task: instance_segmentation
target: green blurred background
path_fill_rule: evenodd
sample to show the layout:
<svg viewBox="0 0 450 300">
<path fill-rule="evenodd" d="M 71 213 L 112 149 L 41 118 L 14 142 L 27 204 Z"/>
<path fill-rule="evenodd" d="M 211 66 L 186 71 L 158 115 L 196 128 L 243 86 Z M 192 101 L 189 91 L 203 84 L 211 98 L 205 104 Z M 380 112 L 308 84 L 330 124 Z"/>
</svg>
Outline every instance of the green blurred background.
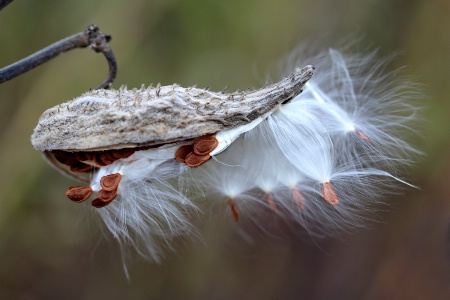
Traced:
<svg viewBox="0 0 450 300">
<path fill-rule="evenodd" d="M 0 13 L 0 66 L 5 66 L 64 37 L 83 30 L 90 22 L 99 25 L 102 31 L 113 35 L 112 45 L 119 64 L 119 74 L 113 86 L 137 87 L 152 83 L 208 86 L 219 91 L 228 85 L 230 90 L 260 86 L 282 56 L 302 41 L 322 41 L 328 46 L 340 45 L 349 35 L 361 36 L 360 45 L 377 47 L 381 55 L 399 52 L 391 68 L 408 65 L 408 72 L 425 87 L 422 149 L 428 154 L 407 178 L 421 187 L 393 201 L 391 212 L 381 214 L 382 223 L 370 224 L 370 228 L 319 241 L 302 239 L 291 233 L 282 238 L 255 235 L 250 241 L 242 237 L 230 217 L 219 210 L 203 215 L 202 239 L 178 242 L 176 253 L 169 253 L 161 266 L 135 259 L 130 266 L 130 281 L 125 277 L 118 248 L 113 239 L 105 240 L 98 232 L 94 221 L 82 217 L 80 208 L 66 199 L 64 194 L 68 186 L 77 184 L 54 171 L 30 145 L 30 136 L 42 111 L 76 96 L 104 80 L 107 69 L 103 56 L 88 50 L 74 50 L 41 67 L 0 86 L 0 299 L 450 299 L 450 69 L 450 0 L 308 0 L 300 1 L 278 0 L 184 0 L 127 1 L 85 0 L 16 0 Z"/>
</svg>

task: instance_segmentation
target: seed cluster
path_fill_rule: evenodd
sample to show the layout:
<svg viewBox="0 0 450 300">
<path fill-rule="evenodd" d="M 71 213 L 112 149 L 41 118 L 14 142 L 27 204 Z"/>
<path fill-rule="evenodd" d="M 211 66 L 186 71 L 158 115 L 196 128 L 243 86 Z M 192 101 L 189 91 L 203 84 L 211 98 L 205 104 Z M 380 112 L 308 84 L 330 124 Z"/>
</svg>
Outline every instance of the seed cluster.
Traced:
<svg viewBox="0 0 450 300">
<path fill-rule="evenodd" d="M 123 176 L 119 173 L 103 176 L 101 179 L 100 184 L 102 188 L 98 193 L 96 198 L 92 201 L 92 205 L 97 208 L 100 208 L 105 206 L 112 202 L 117 196 L 117 190 L 122 177 Z M 86 201 L 91 196 L 93 192 L 91 186 L 78 186 L 74 187 L 70 187 L 66 193 L 67 197 L 74 202 L 79 203 Z"/>
<path fill-rule="evenodd" d="M 70 166 L 70 170 L 74 172 L 90 172 L 99 167 L 103 167 L 111 164 L 117 160 L 127 158 L 134 154 L 138 150 L 147 150 L 156 146 L 141 146 L 143 147 L 128 148 L 98 151 L 87 151 L 71 152 L 59 150 L 51 151 L 57 161 L 65 165 Z M 201 165 L 211 158 L 210 154 L 219 144 L 218 140 L 212 135 L 208 135 L 198 139 L 191 145 L 182 145 L 176 152 L 175 159 L 183 163 L 192 168 L 197 167 Z M 97 208 L 104 207 L 113 201 L 117 196 L 119 184 L 123 176 L 120 173 L 103 176 L 100 181 L 101 190 L 97 193 L 97 197 L 92 201 L 92 205 Z M 93 192 L 92 186 L 77 186 L 70 187 L 66 193 L 67 197 L 74 202 L 79 203 L 83 202 L 89 199 Z"/>
<path fill-rule="evenodd" d="M 189 167 L 193 168 L 197 167 L 201 165 L 210 159 L 210 153 L 218 146 L 219 142 L 214 136 L 209 135 L 200 138 L 195 141 L 193 145 L 184 145 L 179 148 L 176 152 L 175 156 L 176 160 L 187 165 Z"/>
<path fill-rule="evenodd" d="M 127 158 L 133 154 L 137 150 L 129 148 L 122 148 L 124 149 L 119 149 L 100 151 L 90 151 L 70 152 L 59 150 L 50 151 L 54 156 L 59 163 L 70 166 L 70 170 L 74 172 L 87 172 L 91 171 L 96 167 L 101 167 L 106 166 L 111 164 L 118 159 Z"/>
<path fill-rule="evenodd" d="M 97 194 L 97 198 L 92 201 L 92 205 L 97 208 L 102 208 L 110 203 L 116 198 L 118 186 L 123 176 L 119 173 L 117 173 L 101 177 L 100 184 L 102 188 Z"/>
</svg>

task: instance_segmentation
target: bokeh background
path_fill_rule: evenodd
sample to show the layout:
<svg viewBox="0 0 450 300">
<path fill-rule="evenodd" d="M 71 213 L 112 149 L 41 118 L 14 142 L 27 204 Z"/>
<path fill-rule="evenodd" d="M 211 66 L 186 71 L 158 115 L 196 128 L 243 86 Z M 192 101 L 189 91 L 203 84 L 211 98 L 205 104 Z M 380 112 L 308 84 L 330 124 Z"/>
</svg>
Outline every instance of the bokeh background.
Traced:
<svg viewBox="0 0 450 300">
<path fill-rule="evenodd" d="M 421 150 L 427 154 L 407 177 L 421 188 L 408 190 L 404 196 L 390 200 L 393 209 L 380 215 L 383 222 L 368 224 L 368 228 L 318 241 L 298 237 L 295 233 L 287 233 L 282 237 L 256 235 L 249 239 L 243 238 L 230 216 L 222 212 L 202 216 L 202 239 L 177 241 L 177 252 L 168 254 L 165 261 L 159 265 L 135 259 L 129 268 L 130 280 L 125 277 L 117 244 L 100 236 L 95 223 L 82 217 L 82 210 L 64 197 L 67 186 L 77 184 L 54 171 L 30 145 L 30 136 L 42 111 L 77 96 L 104 79 L 107 69 L 104 58 L 90 50 L 74 50 L 41 67 L 0 86 L 0 299 L 450 299 L 450 98 L 450 1 L 446 0 L 276 0 L 156 0 L 152 1 L 138 0 L 73 0 L 51 1 L 16 0 L 0 12 L 0 66 L 5 66 L 64 37 L 83 30 L 90 22 L 99 25 L 102 31 L 113 35 L 112 47 L 119 63 L 119 72 L 114 87 L 125 84 L 130 88 L 152 83 L 208 86 L 219 91 L 228 85 L 230 90 L 260 86 L 282 56 L 303 41 L 319 41 L 326 46 L 339 45 L 350 36 L 359 36 L 359 46 L 377 48 L 381 56 L 395 52 L 399 54 L 390 68 L 406 65 L 408 73 L 424 86 Z"/>
</svg>

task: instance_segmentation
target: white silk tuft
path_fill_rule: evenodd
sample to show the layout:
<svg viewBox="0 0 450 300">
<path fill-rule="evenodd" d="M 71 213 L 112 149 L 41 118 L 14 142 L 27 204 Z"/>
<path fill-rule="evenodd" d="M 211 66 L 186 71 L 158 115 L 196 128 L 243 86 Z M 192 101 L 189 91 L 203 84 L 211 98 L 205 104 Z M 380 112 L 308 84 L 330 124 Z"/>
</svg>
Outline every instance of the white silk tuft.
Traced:
<svg viewBox="0 0 450 300">
<path fill-rule="evenodd" d="M 261 222 L 257 214 L 270 212 L 279 219 L 300 224 L 308 233 L 319 236 L 331 234 L 337 231 L 365 225 L 365 220 L 376 219 L 376 211 L 387 195 L 397 194 L 403 185 L 411 185 L 400 178 L 399 171 L 411 165 L 419 151 L 406 140 L 414 133 L 418 110 L 414 103 L 420 96 L 416 86 L 397 76 L 399 72 L 386 72 L 386 60 L 377 60 L 375 53 L 348 56 L 335 49 L 330 49 L 310 59 L 302 58 L 305 63 L 317 62 L 315 75 L 304 87 L 303 92 L 253 123 L 215 134 L 219 145 L 209 161 L 196 168 L 190 168 L 173 158 L 181 143 L 136 152 L 131 156 L 99 169 L 91 180 L 92 189 L 97 193 L 101 188 L 99 181 L 104 175 L 119 173 L 123 177 L 117 189 L 117 199 L 102 209 L 95 209 L 112 235 L 123 245 L 130 244 L 145 258 L 159 261 L 164 248 L 170 248 L 173 237 L 196 233 L 191 216 L 198 212 L 197 203 L 222 203 L 229 206 L 229 213 L 236 221 L 249 220 L 262 227 L 271 220 Z"/>
</svg>

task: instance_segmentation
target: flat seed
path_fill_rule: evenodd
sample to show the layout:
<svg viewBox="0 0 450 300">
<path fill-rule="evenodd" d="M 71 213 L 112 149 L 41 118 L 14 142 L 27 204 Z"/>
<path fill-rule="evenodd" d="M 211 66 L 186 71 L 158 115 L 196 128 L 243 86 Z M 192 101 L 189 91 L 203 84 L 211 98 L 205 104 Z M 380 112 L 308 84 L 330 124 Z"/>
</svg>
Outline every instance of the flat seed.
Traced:
<svg viewBox="0 0 450 300">
<path fill-rule="evenodd" d="M 92 188 L 89 186 L 78 186 L 74 187 L 69 187 L 68 191 L 66 192 L 66 196 L 71 200 L 77 203 L 80 203 L 88 199 L 92 194 Z"/>
<path fill-rule="evenodd" d="M 239 217 L 239 215 L 236 204 L 233 198 L 229 198 L 231 199 L 228 199 L 228 205 L 230 206 L 233 216 L 234 220 L 237 221 L 238 221 Z"/>
<path fill-rule="evenodd" d="M 106 164 L 105 164 L 101 158 L 101 156 L 100 152 L 96 152 L 93 157 L 93 161 L 95 165 L 102 167 L 108 165 Z"/>
<path fill-rule="evenodd" d="M 175 159 L 180 162 L 183 163 L 185 163 L 185 160 L 188 154 L 192 152 L 193 148 L 193 146 L 191 145 L 184 145 L 179 148 L 178 149 L 175 154 Z"/>
<path fill-rule="evenodd" d="M 267 202 L 271 207 L 274 212 L 277 213 L 277 206 L 274 200 L 270 194 L 271 193 L 267 193 L 266 202 L 267 200 Z"/>
<path fill-rule="evenodd" d="M 102 189 L 98 192 L 97 197 L 97 198 L 104 202 L 108 202 L 108 203 L 115 199 L 117 195 L 117 189 L 111 191 L 107 191 L 103 189 Z"/>
<path fill-rule="evenodd" d="M 322 194 L 324 199 L 329 203 L 334 206 L 338 204 L 339 202 L 338 198 L 330 182 L 324 182 L 322 188 Z"/>
<path fill-rule="evenodd" d="M 85 161 L 92 160 L 93 156 L 93 153 L 91 152 L 75 152 L 75 158 L 79 161 Z"/>
<path fill-rule="evenodd" d="M 219 144 L 218 140 L 214 137 L 208 136 L 209 137 L 204 137 L 199 139 L 194 142 L 193 149 L 194 152 L 199 155 L 204 155 L 208 154 L 214 150 L 218 145 Z"/>
<path fill-rule="evenodd" d="M 355 129 L 354 133 L 359 137 L 364 140 L 368 142 L 371 142 L 370 138 L 366 136 L 366 135 L 359 131 L 356 131 Z"/>
<path fill-rule="evenodd" d="M 108 155 L 103 151 L 99 151 L 94 154 L 93 160 L 96 165 L 101 166 L 106 166 L 112 164 L 116 159 L 114 158 L 110 159 Z"/>
<path fill-rule="evenodd" d="M 122 175 L 119 173 L 114 173 L 116 174 L 112 174 L 105 176 L 103 176 L 100 181 L 100 184 L 103 190 L 108 191 L 116 190 L 122 178 Z"/>
<path fill-rule="evenodd" d="M 119 159 L 123 157 L 121 157 L 122 155 L 120 151 L 121 150 L 111 150 L 111 153 L 114 158 Z"/>
<path fill-rule="evenodd" d="M 118 160 L 113 154 L 112 150 L 105 150 L 107 151 L 103 151 L 103 154 L 105 158 L 111 161 L 115 161 Z"/>
<path fill-rule="evenodd" d="M 92 206 L 96 207 L 97 208 L 101 208 L 106 206 L 111 202 L 105 202 L 101 200 L 98 198 L 97 198 L 92 201 Z"/>
<path fill-rule="evenodd" d="M 113 163 L 116 159 L 113 157 L 112 156 L 112 160 L 106 151 L 101 151 L 103 152 L 99 152 L 99 158 L 105 165 L 109 165 Z"/>
<path fill-rule="evenodd" d="M 291 191 L 292 197 L 294 201 L 298 208 L 302 210 L 304 209 L 305 201 L 306 201 L 304 197 L 296 187 L 295 187 L 291 189 Z"/>
<path fill-rule="evenodd" d="M 210 154 L 204 155 L 199 155 L 195 154 L 197 153 L 191 152 L 186 156 L 185 160 L 185 164 L 189 167 L 194 168 L 199 166 L 206 162 L 211 158 Z"/>
<path fill-rule="evenodd" d="M 67 152 L 58 150 L 53 150 L 52 153 L 57 161 L 63 164 L 71 166 L 72 165 L 77 162 L 76 158 L 75 157 L 72 153 Z"/>
<path fill-rule="evenodd" d="M 134 154 L 135 152 L 135 150 L 131 148 L 123 148 L 125 149 L 121 149 L 111 150 L 111 152 L 112 156 L 118 159 L 127 158 Z"/>
<path fill-rule="evenodd" d="M 94 155 L 94 152 L 84 152 L 84 156 L 86 160 L 92 160 Z"/>
<path fill-rule="evenodd" d="M 92 170 L 93 168 L 93 166 L 83 163 L 78 161 L 70 167 L 70 170 L 73 172 L 88 172 Z"/>
</svg>

